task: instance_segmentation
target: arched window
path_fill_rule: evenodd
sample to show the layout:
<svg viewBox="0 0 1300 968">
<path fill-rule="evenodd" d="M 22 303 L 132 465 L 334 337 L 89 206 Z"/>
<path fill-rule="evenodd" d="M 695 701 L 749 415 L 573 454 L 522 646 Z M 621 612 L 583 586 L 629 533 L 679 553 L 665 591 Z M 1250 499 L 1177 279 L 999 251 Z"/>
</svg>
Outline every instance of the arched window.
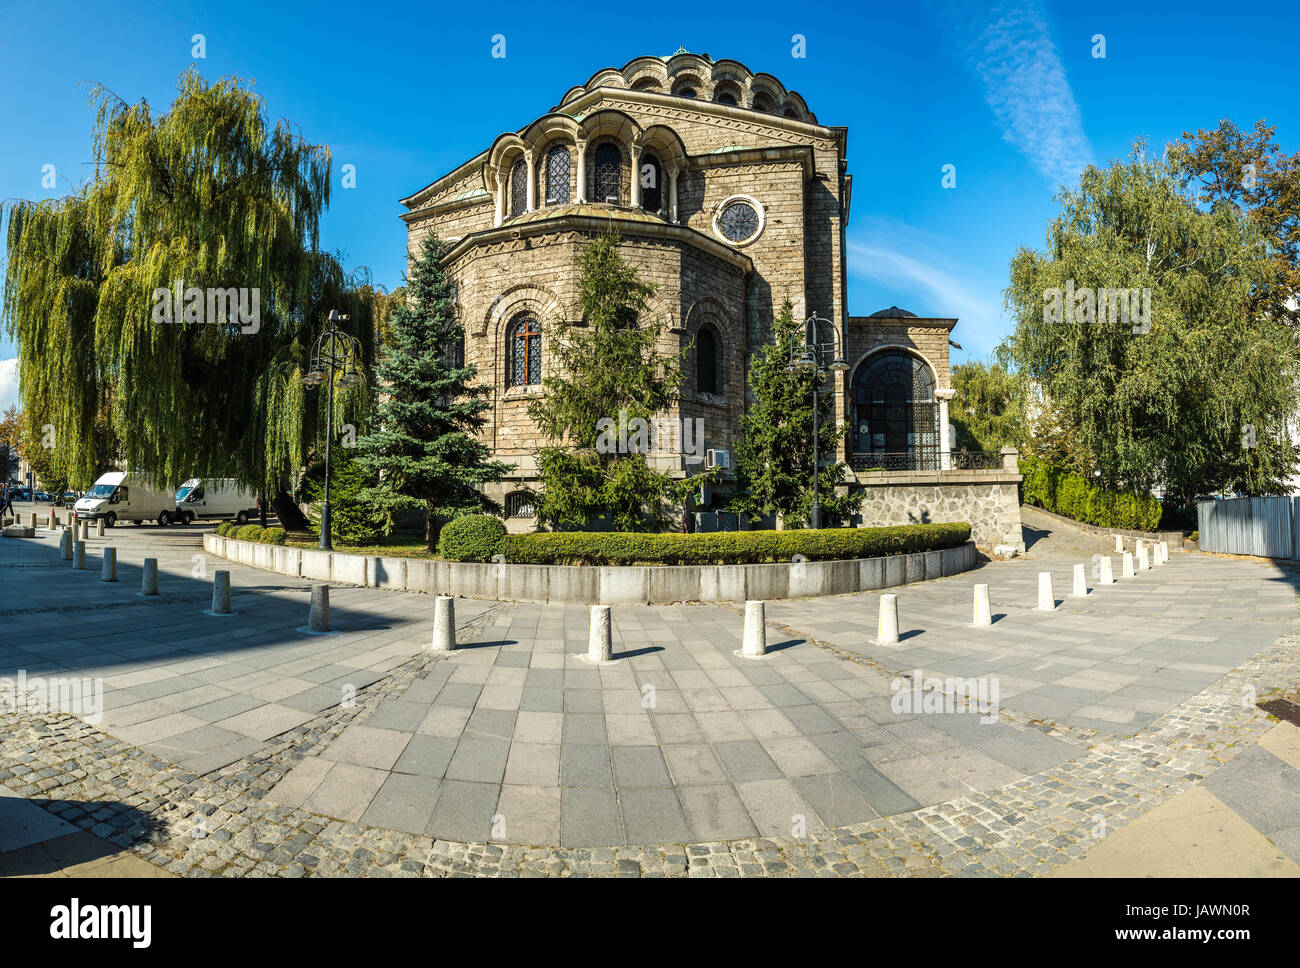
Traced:
<svg viewBox="0 0 1300 968">
<path fill-rule="evenodd" d="M 901 350 L 886 350 L 871 356 L 859 367 L 852 380 L 854 467 L 917 470 L 937 469 L 939 465 L 938 407 L 934 397 L 935 383 L 933 373 L 923 359 Z"/>
<path fill-rule="evenodd" d="M 765 92 L 759 92 L 755 94 L 752 105 L 753 110 L 766 113 L 775 113 L 776 109 L 776 105 L 774 100 L 770 95 Z"/>
<path fill-rule="evenodd" d="M 463 331 L 459 336 L 447 343 L 444 347 L 442 356 L 445 364 L 450 367 L 459 369 L 465 366 L 465 341 Z"/>
<path fill-rule="evenodd" d="M 604 202 L 611 200 L 617 205 L 621 200 L 621 153 L 616 145 L 606 143 L 598 146 L 594 154 L 594 192 L 593 201 Z"/>
<path fill-rule="evenodd" d="M 642 154 L 640 160 L 641 202 L 643 210 L 651 212 L 659 212 L 662 207 L 665 194 L 662 190 L 663 167 L 658 158 L 654 154 L 647 152 Z"/>
<path fill-rule="evenodd" d="M 697 388 L 699 392 L 720 396 L 722 383 L 719 364 L 720 360 L 720 345 L 716 332 L 711 325 L 701 326 L 696 339 L 696 372 Z"/>
<path fill-rule="evenodd" d="M 511 203 L 510 214 L 514 216 L 524 214 L 527 209 L 527 189 L 528 167 L 525 159 L 521 157 L 512 167 L 510 178 Z"/>
<path fill-rule="evenodd" d="M 507 371 L 507 386 L 537 385 L 541 383 L 541 367 L 542 355 L 539 326 L 536 319 L 529 313 L 521 313 L 512 320 L 506 330 Z"/>
<path fill-rule="evenodd" d="M 716 103 L 732 106 L 736 106 L 737 104 L 736 98 L 732 95 L 728 93 L 718 95 L 715 99 Z"/>
<path fill-rule="evenodd" d="M 506 495 L 505 502 L 507 517 L 532 518 L 536 516 L 536 510 L 533 497 L 530 493 L 523 491 L 517 491 Z"/>
<path fill-rule="evenodd" d="M 570 152 L 566 146 L 557 146 L 548 151 L 546 166 L 546 204 L 567 204 L 570 200 Z"/>
</svg>

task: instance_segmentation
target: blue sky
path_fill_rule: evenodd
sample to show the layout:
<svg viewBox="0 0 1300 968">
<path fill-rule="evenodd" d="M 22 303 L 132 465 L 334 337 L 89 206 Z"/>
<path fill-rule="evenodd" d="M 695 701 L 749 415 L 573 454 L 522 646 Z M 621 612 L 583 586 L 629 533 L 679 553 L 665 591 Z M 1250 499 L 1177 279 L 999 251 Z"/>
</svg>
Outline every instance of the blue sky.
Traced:
<svg viewBox="0 0 1300 968">
<path fill-rule="evenodd" d="M 920 315 L 958 316 L 954 360 L 985 357 L 1009 329 L 1000 307 L 1008 263 L 1018 246 L 1041 247 L 1056 187 L 1086 164 L 1125 156 L 1134 138 L 1145 135 L 1154 147 L 1228 117 L 1246 129 L 1265 117 L 1287 153 L 1300 149 L 1300 108 L 1294 62 L 1295 5 L 1266 0 L 1231 9 L 1210 2 L 918 2 L 819 4 L 641 4 L 329 2 L 31 2 L 0 0 L 0 198 L 44 198 L 64 193 L 89 175 L 91 115 L 83 82 L 101 82 L 130 102 L 145 97 L 158 112 L 174 97 L 176 76 L 192 63 L 209 79 L 231 74 L 253 79 L 272 116 L 293 120 L 308 140 L 331 146 L 335 170 L 334 200 L 323 221 L 323 244 L 389 288 L 401 283 L 405 242 L 398 201 L 557 104 L 566 90 L 604 67 L 679 48 L 736 59 L 800 92 L 822 123 L 849 127 L 849 164 L 855 181 L 849 232 L 850 313 L 863 315 L 895 303 Z M 13 346 L 0 335 L 0 408 L 16 400 Z M 356 165 L 356 188 L 338 188 L 341 165 Z M 55 165 L 59 189 L 41 188 L 42 165 Z M 490 57 L 494 34 L 506 37 L 506 58 Z M 956 165 L 956 188 L 942 188 L 942 168 Z M 794 34 L 806 37 L 806 58 L 792 57 Z M 204 35 L 206 57 L 191 57 L 194 34 Z M 1105 35 L 1106 57 L 1093 57 L 1095 34 Z"/>
</svg>

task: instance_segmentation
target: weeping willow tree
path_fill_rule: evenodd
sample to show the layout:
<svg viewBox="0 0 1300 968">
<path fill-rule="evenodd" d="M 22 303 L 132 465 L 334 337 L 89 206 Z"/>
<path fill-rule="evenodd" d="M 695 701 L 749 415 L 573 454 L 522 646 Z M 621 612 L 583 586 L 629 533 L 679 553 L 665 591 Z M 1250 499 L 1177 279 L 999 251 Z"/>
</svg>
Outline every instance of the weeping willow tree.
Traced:
<svg viewBox="0 0 1300 968">
<path fill-rule="evenodd" d="M 309 143 L 285 120 L 270 124 L 262 99 L 237 77 L 208 84 L 191 70 L 179 77 L 177 97 L 167 112 L 155 116 L 146 101 L 130 105 L 100 85 L 92 89 L 94 170 L 87 184 L 67 198 L 5 205 L 7 260 L 1 322 L 18 347 L 21 400 L 33 423 L 54 427 L 52 462 L 74 486 L 84 487 L 103 469 L 95 446 L 107 423 L 119 465 L 174 483 L 192 476 L 231 476 L 270 496 L 283 516 L 298 517 L 286 494 L 323 433 L 326 393 L 305 390 L 301 378 L 310 361 L 311 347 L 331 308 L 351 316 L 347 326 L 361 341 L 367 373 L 373 358 L 373 290 L 367 277 L 346 274 L 335 257 L 318 249 L 320 216 L 329 202 L 329 149 Z M 355 388 L 336 388 L 336 424 L 363 424 L 371 404 L 367 380 Z"/>
</svg>

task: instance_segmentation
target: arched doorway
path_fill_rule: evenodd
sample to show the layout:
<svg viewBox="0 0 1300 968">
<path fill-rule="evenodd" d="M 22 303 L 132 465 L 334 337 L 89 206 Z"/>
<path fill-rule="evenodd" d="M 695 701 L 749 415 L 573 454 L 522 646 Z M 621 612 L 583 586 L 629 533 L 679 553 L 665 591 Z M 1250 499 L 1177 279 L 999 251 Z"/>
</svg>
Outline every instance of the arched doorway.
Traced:
<svg viewBox="0 0 1300 968">
<path fill-rule="evenodd" d="M 852 403 L 853 415 L 851 464 L 855 469 L 938 470 L 940 459 L 938 413 L 933 372 L 922 358 L 901 349 L 890 349 L 873 354 L 859 365 L 852 380 Z"/>
</svg>

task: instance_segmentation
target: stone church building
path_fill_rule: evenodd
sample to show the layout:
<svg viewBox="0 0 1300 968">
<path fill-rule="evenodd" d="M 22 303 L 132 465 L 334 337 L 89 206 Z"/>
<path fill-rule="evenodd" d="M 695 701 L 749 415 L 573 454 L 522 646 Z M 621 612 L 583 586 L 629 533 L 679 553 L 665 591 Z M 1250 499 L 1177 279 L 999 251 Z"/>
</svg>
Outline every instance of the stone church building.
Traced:
<svg viewBox="0 0 1300 968">
<path fill-rule="evenodd" d="M 847 315 L 845 233 L 853 188 L 847 162 L 848 129 L 823 124 L 799 94 L 736 61 L 682 52 L 667 57 L 646 56 L 600 72 L 565 93 L 556 107 L 517 130 L 503 133 L 482 152 L 404 200 L 410 254 L 430 230 L 450 246 L 444 258 L 465 330 L 465 358 L 495 390 L 484 435 L 499 458 L 517 465 L 511 479 L 491 493 L 506 506 L 512 531 L 532 528 L 532 508 L 520 489 L 534 485 L 540 438 L 526 411 L 548 372 L 547 321 L 578 318 L 578 257 L 581 245 L 597 233 L 617 232 L 622 254 L 657 291 L 648 311 L 670 322 L 665 350 L 692 348 L 677 410 L 664 417 L 703 428 L 703 453 L 660 453 L 653 461 L 671 472 L 690 476 L 708 463 L 733 466 L 746 398 L 747 358 L 770 339 L 772 318 L 788 298 L 799 320 L 815 315 L 840 331 L 848 371 L 828 374 L 838 416 L 852 428 L 839 458 L 848 462 L 867 495 L 860 524 L 901 523 L 910 520 L 970 520 L 974 515 L 1006 518 L 1009 482 L 1016 543 L 1020 539 L 1014 468 L 961 466 L 979 462 L 949 453 L 949 342 L 955 318 L 923 318 L 894 307 L 862 318 Z M 977 528 L 979 543 L 992 544 L 1013 530 L 1008 520 Z"/>
</svg>

